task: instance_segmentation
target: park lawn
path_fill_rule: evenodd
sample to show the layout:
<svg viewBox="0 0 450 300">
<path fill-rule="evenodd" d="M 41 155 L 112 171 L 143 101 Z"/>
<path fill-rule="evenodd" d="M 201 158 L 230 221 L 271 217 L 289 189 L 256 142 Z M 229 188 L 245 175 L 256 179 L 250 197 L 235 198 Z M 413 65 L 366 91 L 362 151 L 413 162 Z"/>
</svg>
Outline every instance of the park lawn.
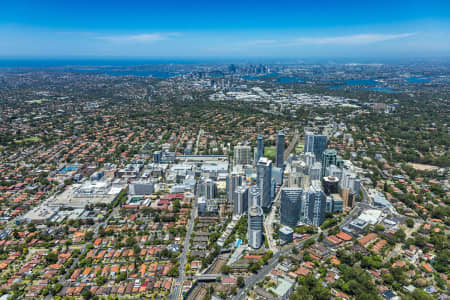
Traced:
<svg viewBox="0 0 450 300">
<path fill-rule="evenodd" d="M 19 140 L 15 140 L 14 142 L 20 144 L 20 143 L 33 142 L 40 142 L 41 140 L 41 138 L 37 137 L 31 137 L 27 138 Z"/>
<path fill-rule="evenodd" d="M 42 98 L 44 99 L 40 99 L 27 101 L 26 102 L 30 104 L 41 104 L 43 102 L 49 101 L 49 99 L 48 99 Z"/>
<path fill-rule="evenodd" d="M 276 147 L 274 146 L 270 146 L 272 147 L 265 147 L 264 150 L 264 156 L 273 161 L 275 160 L 276 152 Z"/>
</svg>

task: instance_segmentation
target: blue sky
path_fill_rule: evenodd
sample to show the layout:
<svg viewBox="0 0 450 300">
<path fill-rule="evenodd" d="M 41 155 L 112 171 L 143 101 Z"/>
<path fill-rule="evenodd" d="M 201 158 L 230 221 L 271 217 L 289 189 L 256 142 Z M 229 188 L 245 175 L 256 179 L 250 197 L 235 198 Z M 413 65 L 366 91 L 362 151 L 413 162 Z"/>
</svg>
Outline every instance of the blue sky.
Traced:
<svg viewBox="0 0 450 300">
<path fill-rule="evenodd" d="M 221 1 L 207 0 L 175 1 L 171 0 L 157 1 L 100 1 L 96 0 L 58 1 L 36 0 L 32 1 L 16 0 L 3 2 L 0 7 L 0 57 L 12 58 L 29 57 L 57 58 L 70 57 L 226 57 L 260 57 L 283 58 L 336 57 L 409 57 L 450 56 L 450 0 L 430 0 L 426 1 L 408 0 L 310 1 L 299 0 L 295 1 Z"/>
</svg>

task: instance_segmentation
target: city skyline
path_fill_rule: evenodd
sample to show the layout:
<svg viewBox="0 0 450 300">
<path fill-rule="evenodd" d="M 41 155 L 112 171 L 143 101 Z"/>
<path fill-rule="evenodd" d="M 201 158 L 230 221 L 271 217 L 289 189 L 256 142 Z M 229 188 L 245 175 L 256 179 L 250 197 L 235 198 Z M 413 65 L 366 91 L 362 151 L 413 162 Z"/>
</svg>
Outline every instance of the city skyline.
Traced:
<svg viewBox="0 0 450 300">
<path fill-rule="evenodd" d="M 156 3 L 132 2 L 126 7 L 119 3 L 98 1 L 94 3 L 79 1 L 75 4 L 52 1 L 36 2 L 28 0 L 5 4 L 0 16 L 0 58 L 122 57 L 135 58 L 170 58 L 174 57 L 197 58 L 271 58 L 378 57 L 382 58 L 409 57 L 447 57 L 450 50 L 450 6 L 443 1 L 398 1 L 394 3 L 383 1 L 371 4 L 348 1 L 344 4 L 325 1 L 316 4 L 291 2 L 276 3 L 248 1 L 223 4 L 198 1 L 194 4 L 176 1 L 172 3 Z"/>
</svg>

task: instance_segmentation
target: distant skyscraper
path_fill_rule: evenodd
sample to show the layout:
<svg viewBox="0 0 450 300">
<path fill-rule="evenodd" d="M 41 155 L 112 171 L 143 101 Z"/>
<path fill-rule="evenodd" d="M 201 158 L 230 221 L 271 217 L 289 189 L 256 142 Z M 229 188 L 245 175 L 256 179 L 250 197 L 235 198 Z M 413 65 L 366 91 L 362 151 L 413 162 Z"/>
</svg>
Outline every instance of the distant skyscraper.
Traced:
<svg viewBox="0 0 450 300">
<path fill-rule="evenodd" d="M 342 177 L 341 180 L 340 184 L 341 188 L 345 189 L 349 189 L 351 191 L 357 196 L 358 196 L 360 192 L 360 188 L 361 184 L 360 183 L 360 179 L 354 173 L 347 169 L 343 169 Z"/>
<path fill-rule="evenodd" d="M 153 162 L 156 163 L 161 163 L 162 156 L 162 152 L 160 151 L 155 151 L 153 154 Z"/>
<path fill-rule="evenodd" d="M 266 208 L 270 207 L 272 199 L 271 195 L 272 169 L 272 161 L 262 156 L 258 162 L 257 167 L 257 184 L 260 190 L 261 194 L 261 207 Z"/>
<path fill-rule="evenodd" d="M 260 206 L 253 206 L 249 208 L 248 217 L 248 245 L 254 249 L 257 249 L 261 247 L 263 240 L 263 212 Z"/>
<path fill-rule="evenodd" d="M 306 152 L 308 153 L 305 153 L 304 157 L 304 161 L 307 167 L 309 167 L 313 165 L 316 161 L 315 155 L 311 152 Z"/>
<path fill-rule="evenodd" d="M 251 147 L 249 146 L 238 145 L 234 147 L 234 165 L 243 165 L 250 164 L 252 163 L 251 158 Z"/>
<path fill-rule="evenodd" d="M 323 178 L 323 185 L 324 191 L 327 196 L 329 196 L 332 194 L 336 194 L 338 191 L 338 184 L 339 180 L 337 177 L 331 176 L 326 176 L 324 177 Z"/>
<path fill-rule="evenodd" d="M 217 197 L 217 187 L 216 183 L 212 180 L 208 178 L 204 179 L 203 179 L 199 182 L 197 187 L 198 195 L 202 197 L 206 200 L 208 200 L 213 199 Z"/>
<path fill-rule="evenodd" d="M 281 168 L 285 167 L 284 166 L 284 162 L 285 142 L 285 135 L 283 132 L 279 132 L 277 136 L 276 143 L 276 167 Z"/>
<path fill-rule="evenodd" d="M 321 168 L 322 166 L 320 162 L 315 162 L 311 168 L 310 166 L 309 172 L 310 180 L 320 180 L 321 176 Z"/>
<path fill-rule="evenodd" d="M 344 208 L 353 207 L 354 201 L 356 197 L 356 195 L 354 192 L 347 188 L 342 188 L 342 194 L 343 206 Z"/>
<path fill-rule="evenodd" d="M 239 186 L 236 191 L 236 198 L 233 204 L 234 204 L 233 209 L 233 214 L 236 215 L 242 215 L 248 212 L 248 206 L 249 188 L 246 186 Z"/>
<path fill-rule="evenodd" d="M 339 168 L 335 165 L 331 165 L 326 169 L 325 174 L 326 172 L 325 176 L 332 176 L 336 177 L 340 180 L 341 180 L 343 172 L 341 168 Z"/>
<path fill-rule="evenodd" d="M 280 218 L 281 224 L 286 225 L 291 227 L 295 227 L 298 223 L 301 210 L 302 202 L 302 196 L 303 190 L 300 188 L 283 188 L 281 191 L 281 197 Z"/>
<path fill-rule="evenodd" d="M 310 132 L 306 132 L 305 135 L 305 145 L 304 149 L 305 153 L 312 153 L 316 156 L 316 160 L 321 160 L 323 151 L 326 149 L 327 141 L 327 136 L 325 135 L 316 135 Z"/>
<path fill-rule="evenodd" d="M 259 134 L 261 135 L 258 135 L 257 140 L 256 157 L 255 165 L 259 160 L 260 158 L 264 156 L 264 148 L 263 135 Z"/>
<path fill-rule="evenodd" d="M 316 227 L 320 226 L 323 222 L 325 218 L 326 206 L 326 197 L 323 191 L 318 186 L 313 185 L 309 189 L 305 194 L 305 201 L 303 211 L 303 216 L 302 221 L 305 223 L 316 226 Z"/>
<path fill-rule="evenodd" d="M 261 195 L 260 188 L 257 186 L 252 186 L 249 188 L 248 201 L 248 207 L 255 206 L 261 206 Z"/>
<path fill-rule="evenodd" d="M 202 197 L 199 197 L 197 200 L 198 213 L 200 216 L 204 216 L 206 212 L 206 199 Z"/>
<path fill-rule="evenodd" d="M 332 149 L 327 149 L 323 152 L 322 157 L 322 162 L 321 175 L 322 177 L 325 176 L 327 168 L 332 165 L 336 165 L 337 155 L 337 154 L 336 150 Z"/>
<path fill-rule="evenodd" d="M 289 174 L 288 183 L 288 187 L 302 187 L 304 183 L 304 179 L 305 175 L 303 173 L 299 172 L 293 172 Z"/>
<path fill-rule="evenodd" d="M 227 176 L 226 182 L 227 198 L 227 199 L 229 203 L 234 203 L 236 199 L 237 195 L 236 194 L 236 190 L 242 183 L 242 176 L 238 174 L 234 173 L 232 173 Z"/>
<path fill-rule="evenodd" d="M 314 135 L 314 133 L 306 131 L 305 133 L 304 150 L 305 153 L 313 153 Z"/>
</svg>

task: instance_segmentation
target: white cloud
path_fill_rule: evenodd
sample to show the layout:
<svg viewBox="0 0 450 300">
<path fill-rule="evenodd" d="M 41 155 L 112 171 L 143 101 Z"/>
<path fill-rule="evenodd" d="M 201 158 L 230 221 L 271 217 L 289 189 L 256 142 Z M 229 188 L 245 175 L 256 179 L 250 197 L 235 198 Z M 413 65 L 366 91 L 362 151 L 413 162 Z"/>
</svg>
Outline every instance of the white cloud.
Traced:
<svg viewBox="0 0 450 300">
<path fill-rule="evenodd" d="M 402 34 L 360 34 L 343 36 L 325 37 L 301 37 L 294 40 L 296 43 L 305 44 L 348 44 L 352 45 L 363 44 L 367 44 L 404 38 L 416 35 L 416 33 L 404 33 Z"/>
<path fill-rule="evenodd" d="M 101 36 L 96 38 L 100 39 L 105 40 L 113 42 L 137 42 L 146 43 L 158 41 L 165 40 L 169 39 L 170 37 L 179 35 L 179 33 L 144 33 L 142 34 L 121 35 Z"/>
<path fill-rule="evenodd" d="M 265 45 L 277 43 L 277 40 L 255 40 L 251 41 L 248 41 L 244 43 L 241 44 L 245 45 Z"/>
<path fill-rule="evenodd" d="M 374 43 L 387 41 L 410 37 L 418 34 L 416 33 L 403 33 L 399 34 L 361 34 L 320 37 L 286 37 L 283 39 L 257 39 L 228 44 L 227 50 L 234 51 L 246 50 L 250 48 L 256 48 L 260 49 L 267 48 L 282 48 L 302 46 L 321 45 L 333 44 L 345 46 L 346 45 L 366 45 Z M 213 51 L 223 49 L 224 45 L 217 46 L 207 49 Z"/>
</svg>

